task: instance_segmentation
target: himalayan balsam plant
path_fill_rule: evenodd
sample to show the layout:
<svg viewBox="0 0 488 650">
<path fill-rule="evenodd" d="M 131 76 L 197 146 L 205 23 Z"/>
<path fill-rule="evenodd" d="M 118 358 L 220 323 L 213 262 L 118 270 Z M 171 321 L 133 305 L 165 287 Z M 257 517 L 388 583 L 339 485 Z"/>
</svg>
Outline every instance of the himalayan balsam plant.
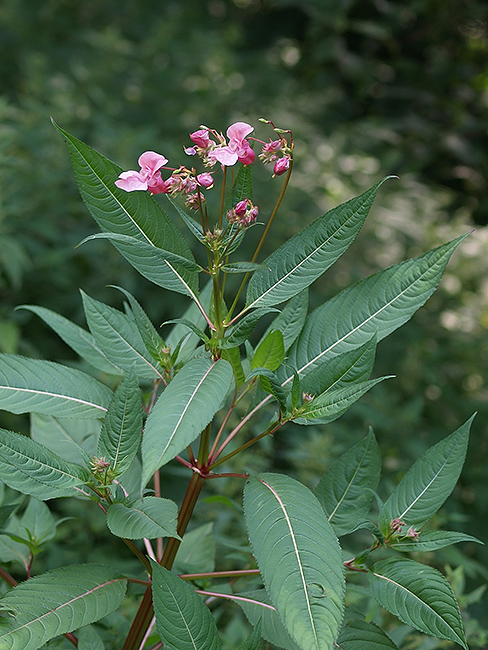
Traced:
<svg viewBox="0 0 488 650">
<path fill-rule="evenodd" d="M 236 457 L 272 434 L 279 446 L 280 429 L 289 422 L 305 426 L 330 424 L 385 377 L 371 378 L 377 343 L 408 320 L 436 289 L 449 258 L 463 237 L 361 280 L 308 313 L 307 289 L 347 250 L 360 230 L 382 182 L 318 218 L 262 261 L 259 254 L 280 206 L 292 172 L 294 144 L 292 133 L 261 119 L 272 136 L 266 143 L 253 137 L 254 127 L 238 121 L 225 134 L 204 126 L 192 133 L 185 153 L 188 166 L 169 167 L 166 157 L 150 150 L 139 156 L 139 170 L 125 171 L 57 126 L 67 146 L 82 199 L 102 231 L 89 238 L 106 238 L 142 276 L 164 290 L 189 297 L 187 312 L 156 328 L 136 299 L 124 289 L 125 310 L 118 310 L 81 292 L 88 330 L 41 306 L 23 305 L 53 329 L 81 357 L 83 368 L 9 354 L 0 355 L 0 407 L 15 414 L 31 413 L 31 436 L 0 430 L 1 536 L 0 650 L 35 650 L 49 642 L 86 650 L 133 650 L 165 647 L 180 650 L 217 650 L 224 646 L 214 609 L 224 599 L 243 611 L 252 632 L 241 648 L 257 650 L 264 639 L 278 648 L 310 650 L 396 648 L 389 636 L 368 615 L 372 599 L 410 629 L 467 647 L 461 613 L 449 583 L 437 569 L 418 561 L 423 553 L 473 538 L 463 533 L 423 529 L 454 488 L 464 463 L 471 420 L 431 448 L 411 468 L 383 502 L 375 491 L 380 478 L 380 453 L 372 430 L 330 466 L 314 490 L 285 474 L 252 472 L 252 452 Z M 59 520 L 47 505 L 51 500 L 68 497 L 80 501 L 79 508 L 103 510 L 108 531 L 132 551 L 139 571 L 125 576 L 110 563 L 67 565 L 38 575 L 35 558 L 55 536 Z M 230 476 L 242 481 L 244 518 L 249 542 L 222 559 L 229 570 L 211 571 L 198 558 L 205 535 L 190 522 L 205 484 Z M 278 198 L 271 214 L 262 214 L 253 198 L 251 171 L 262 163 Z M 187 487 L 178 504 L 168 498 L 168 462 L 186 476 Z M 128 619 L 125 643 L 109 638 L 104 621 L 118 609 Z M 203 248 L 199 264 L 179 230 L 160 205 L 164 202 Z M 368 546 L 353 558 L 342 552 L 340 538 L 358 530 Z M 250 228 L 262 228 L 252 259 L 241 260 L 237 252 Z M 361 585 L 368 606 L 345 607 Z M 132 596 L 124 601 L 129 582 Z"/>
</svg>

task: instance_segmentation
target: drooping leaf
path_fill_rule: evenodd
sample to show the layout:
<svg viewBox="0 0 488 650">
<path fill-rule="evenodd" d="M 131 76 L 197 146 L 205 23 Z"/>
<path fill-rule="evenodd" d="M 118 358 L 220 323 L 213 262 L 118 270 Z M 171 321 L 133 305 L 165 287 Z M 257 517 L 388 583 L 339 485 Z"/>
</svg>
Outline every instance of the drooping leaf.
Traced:
<svg viewBox="0 0 488 650">
<path fill-rule="evenodd" d="M 264 265 L 251 262 L 240 261 L 236 262 L 228 263 L 220 267 L 223 272 L 234 274 L 245 273 L 250 273 L 264 267 L 262 266 Z"/>
<path fill-rule="evenodd" d="M 66 142 L 73 166 L 75 177 L 81 196 L 92 216 L 104 232 L 130 236 L 157 248 L 164 249 L 193 261 L 193 257 L 189 248 L 182 235 L 156 201 L 147 192 L 126 192 L 118 188 L 114 184 L 122 169 L 87 145 L 54 124 Z M 124 257 L 126 254 L 125 245 L 121 243 L 114 244 Z"/>
<path fill-rule="evenodd" d="M 288 363 L 303 377 L 314 368 L 335 356 L 366 343 L 376 333 L 378 342 L 407 321 L 426 301 L 437 287 L 449 258 L 464 237 L 464 235 L 417 258 L 401 263 L 367 278 L 344 290 L 323 305 L 314 310 L 307 318 L 302 332 L 290 350 Z M 286 382 L 291 382 L 293 377 L 289 376 Z"/>
<path fill-rule="evenodd" d="M 261 620 L 261 632 L 263 638 L 278 647 L 287 650 L 299 650 L 300 646 L 291 638 L 284 626 L 277 611 L 271 604 L 268 595 L 264 589 L 260 589 L 239 594 L 240 598 L 236 601 L 242 609 L 251 624 L 256 626 Z"/>
<path fill-rule="evenodd" d="M 86 483 L 90 480 L 90 472 L 78 465 L 65 461 L 45 447 L 26 437 L 0 428 L 0 479 L 10 487 L 25 494 L 29 494 L 41 500 L 67 496 L 73 496 L 77 494 L 75 488 Z"/>
<path fill-rule="evenodd" d="M 176 650 L 219 650 L 222 646 L 215 621 L 209 610 L 191 586 L 155 562 L 152 562 L 153 572 L 153 603 L 157 626 L 159 634 L 166 647 Z"/>
<path fill-rule="evenodd" d="M 351 384 L 338 389 L 334 389 L 327 391 L 313 399 L 304 409 L 300 416 L 294 420 L 300 424 L 323 424 L 331 422 L 338 418 L 344 413 L 369 390 L 382 381 L 390 377 L 382 377 L 375 379 Z"/>
<path fill-rule="evenodd" d="M 482 541 L 470 535 L 463 533 L 452 531 L 447 531 L 438 530 L 434 531 L 421 531 L 418 538 L 404 537 L 390 543 L 389 546 L 397 551 L 408 552 L 418 552 L 433 551 L 461 542 L 483 543 Z"/>
<path fill-rule="evenodd" d="M 284 345 L 285 351 L 289 349 L 296 339 L 301 331 L 305 322 L 308 308 L 308 289 L 305 289 L 288 301 L 281 312 L 272 322 L 263 335 L 262 340 L 273 330 L 280 330 L 283 336 Z"/>
<path fill-rule="evenodd" d="M 30 432 L 33 440 L 46 447 L 65 460 L 70 462 L 79 463 L 83 458 L 79 450 L 81 446 L 90 457 L 95 455 L 101 424 L 99 419 L 88 419 L 56 418 L 50 415 L 45 415 L 32 412 Z"/>
<path fill-rule="evenodd" d="M 84 239 L 81 244 L 94 239 L 107 239 L 114 244 L 135 269 L 145 278 L 159 286 L 178 293 L 191 296 L 198 292 L 198 273 L 202 270 L 195 262 L 182 256 L 127 235 L 110 233 L 98 233 Z"/>
<path fill-rule="evenodd" d="M 259 367 L 268 369 L 272 371 L 276 370 L 283 361 L 285 352 L 283 336 L 280 330 L 273 330 L 262 340 L 256 349 L 251 364 L 251 368 L 254 369 Z"/>
<path fill-rule="evenodd" d="M 354 240 L 366 219 L 379 187 L 386 179 L 384 179 L 363 194 L 333 209 L 312 223 L 273 252 L 262 264 L 269 268 L 256 271 L 249 282 L 245 306 L 250 309 L 267 306 L 273 306 L 291 298 L 307 287 L 330 267 L 347 249 Z"/>
<path fill-rule="evenodd" d="M 45 644 L 50 639 L 96 621 L 116 610 L 120 605 L 125 594 L 126 580 L 121 577 L 119 572 L 109 567 L 92 564 L 86 564 L 59 568 L 27 580 L 12 589 L 0 598 L 0 609 L 7 613 L 3 618 L 0 628 L 0 648 L 8 650 L 36 650 Z"/>
<path fill-rule="evenodd" d="M 129 539 L 154 539 L 160 537 L 178 537 L 176 530 L 178 511 L 178 507 L 173 501 L 156 497 L 146 497 L 139 502 L 129 507 L 121 503 L 110 505 L 107 512 L 107 524 L 111 532 L 118 537 Z"/>
<path fill-rule="evenodd" d="M 273 474 L 262 474 L 247 481 L 244 493 L 244 508 L 249 537 L 267 592 L 289 634 L 303 650 L 323 650 L 331 648 L 338 635 L 343 613 L 344 583 L 344 570 L 341 550 L 336 537 L 318 500 L 307 488 L 295 480 L 283 475 Z"/>
<path fill-rule="evenodd" d="M 216 546 L 215 539 L 213 535 L 213 523 L 207 523 L 186 532 L 180 545 L 177 552 L 173 567 L 173 571 L 178 574 L 189 573 L 207 573 L 215 571 L 215 562 Z"/>
<path fill-rule="evenodd" d="M 154 472 L 188 446 L 201 432 L 210 421 L 223 402 L 231 385 L 233 374 L 231 365 L 223 359 L 213 362 L 205 358 L 198 358 L 187 363 L 171 382 L 161 395 L 147 418 L 142 444 L 142 455 L 143 467 L 142 486 L 146 484 Z"/>
<path fill-rule="evenodd" d="M 270 395 L 272 395 L 279 402 L 281 413 L 286 413 L 288 410 L 287 399 L 287 395 L 275 373 L 266 368 L 257 367 L 247 376 L 246 380 L 248 381 L 256 376 L 260 376 L 260 385 L 263 390 Z"/>
<path fill-rule="evenodd" d="M 162 379 L 163 375 L 162 371 L 146 350 L 136 324 L 130 317 L 118 310 L 88 296 L 85 292 L 81 291 L 86 318 L 89 327 L 99 346 L 111 361 L 126 372 L 134 365 L 137 376 L 144 379 L 153 380 L 157 378 Z"/>
<path fill-rule="evenodd" d="M 239 347 L 231 348 L 222 351 L 222 358 L 226 359 L 232 366 L 233 370 L 237 388 L 245 382 L 245 375 L 242 367 L 241 358 Z"/>
<path fill-rule="evenodd" d="M 13 355 L 0 354 L 0 408 L 18 414 L 29 412 L 34 412 L 68 418 L 97 418 L 104 417 L 113 392 L 105 385 L 81 371 L 52 362 Z"/>
<path fill-rule="evenodd" d="M 465 638 L 462 619 L 453 591 L 446 579 L 436 569 L 405 558 L 390 558 L 376 563 L 368 575 L 373 595 L 380 605 L 399 618 L 402 622 L 415 628 L 420 631 L 438 638 L 450 640 L 468 649 Z"/>
<path fill-rule="evenodd" d="M 398 650 L 397 647 L 389 637 L 378 627 L 374 623 L 370 623 L 359 619 L 350 619 L 342 629 L 337 642 L 337 646 L 338 650 Z"/>
<path fill-rule="evenodd" d="M 461 472 L 466 453 L 471 423 L 473 416 L 452 434 L 432 447 L 419 459 L 413 465 L 405 475 L 385 503 L 385 507 L 390 519 L 398 518 L 408 526 L 420 527 L 428 521 L 441 506 L 453 490 Z"/>
<path fill-rule="evenodd" d="M 371 429 L 367 436 L 335 461 L 321 479 L 315 490 L 315 494 L 322 505 L 337 535 L 343 535 L 351 532 L 359 520 L 367 515 L 370 509 L 373 498 L 372 490 L 375 490 L 379 481 L 381 468 L 381 460 L 378 446 L 373 432 Z"/>
<path fill-rule="evenodd" d="M 143 421 L 143 407 L 137 377 L 133 369 L 130 369 L 116 390 L 101 429 L 97 451 L 98 458 L 105 457 L 111 464 L 111 469 L 115 472 L 115 476 L 120 476 L 128 469 L 137 453 L 141 442 Z"/>
<path fill-rule="evenodd" d="M 95 368 L 107 374 L 119 375 L 123 373 L 122 369 L 111 362 L 100 348 L 92 334 L 64 317 L 46 308 L 32 305 L 22 305 L 18 308 L 29 310 L 38 316 L 55 331 L 66 344 L 70 347 L 82 358 Z"/>
</svg>

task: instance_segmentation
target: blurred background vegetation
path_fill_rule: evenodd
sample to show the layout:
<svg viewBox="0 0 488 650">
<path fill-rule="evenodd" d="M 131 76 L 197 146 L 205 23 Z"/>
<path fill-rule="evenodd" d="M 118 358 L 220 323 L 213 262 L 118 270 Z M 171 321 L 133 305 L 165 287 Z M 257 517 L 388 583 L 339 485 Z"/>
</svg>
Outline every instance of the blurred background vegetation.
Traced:
<svg viewBox="0 0 488 650">
<path fill-rule="evenodd" d="M 0 9 L 0 350 L 59 360 L 71 359 L 69 351 L 38 319 L 14 308 L 25 303 L 41 304 L 83 324 L 78 288 L 117 307 L 118 295 L 105 285 L 120 284 L 136 295 L 158 325 L 184 305 L 182 298 L 160 291 L 141 278 L 105 241 L 74 247 L 96 229 L 79 197 L 65 148 L 50 124 L 49 117 L 126 169 L 133 169 L 142 150 L 156 149 L 178 166 L 189 133 L 203 124 L 223 130 L 234 120 L 256 123 L 261 115 L 294 132 L 297 158 L 289 196 L 268 245 L 268 251 L 326 210 L 364 190 L 388 173 L 400 176 L 384 185 L 361 235 L 346 255 L 312 289 L 313 306 L 358 279 L 473 229 L 455 254 L 438 291 L 410 323 L 379 345 L 376 374 L 397 374 L 397 379 L 379 385 L 341 420 L 319 430 L 290 428 L 271 445 L 274 469 L 286 468 L 312 487 L 331 461 L 373 427 L 383 450 L 385 485 L 393 484 L 424 450 L 455 429 L 477 409 L 468 458 L 460 484 L 444 508 L 440 525 L 465 531 L 488 541 L 488 426 L 487 354 L 488 350 L 488 114 L 488 7 L 484 0 L 413 0 L 409 2 L 342 0 L 148 0 L 143 3 L 108 0 L 3 0 Z M 467 544 L 438 553 L 437 564 L 452 567 L 451 577 L 466 606 L 471 646 L 488 647 L 487 594 L 468 595 L 488 580 L 487 548 Z M 273 204 L 280 181 L 257 169 L 254 198 L 264 216 Z M 2 426 L 25 431 L 25 421 L 1 413 Z M 66 534 L 65 545 L 83 542 L 83 530 L 78 539 Z M 231 621 L 230 642 L 239 635 L 237 623 Z M 260 125 L 256 135 L 266 140 L 270 134 Z M 417 639 L 414 647 L 439 647 Z M 220 517 L 218 507 L 207 506 Z"/>
</svg>

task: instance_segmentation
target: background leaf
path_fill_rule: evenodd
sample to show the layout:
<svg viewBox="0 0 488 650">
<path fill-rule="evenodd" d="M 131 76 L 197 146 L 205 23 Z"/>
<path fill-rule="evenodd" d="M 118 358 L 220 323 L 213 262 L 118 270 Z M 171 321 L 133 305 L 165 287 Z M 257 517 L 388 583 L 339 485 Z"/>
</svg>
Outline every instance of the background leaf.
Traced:
<svg viewBox="0 0 488 650">
<path fill-rule="evenodd" d="M 167 647 L 176 650 L 219 650 L 222 646 L 213 616 L 192 587 L 166 569 L 152 561 L 153 571 L 153 601 L 158 631 L 162 640 Z"/>
<path fill-rule="evenodd" d="M 379 481 L 381 468 L 381 460 L 378 446 L 373 432 L 370 428 L 368 435 L 335 461 L 321 479 L 315 490 L 315 494 L 322 505 L 337 535 L 343 535 L 351 532 L 359 520 L 367 515 L 370 509 L 373 498 L 372 490 L 375 490 Z"/>
<path fill-rule="evenodd" d="M 343 613 L 344 581 L 344 570 L 341 550 L 332 528 L 316 497 L 304 486 L 295 480 L 280 474 L 263 474 L 249 479 L 244 490 L 244 508 L 249 537 L 267 592 L 290 636 L 304 649 L 324 650 L 330 648 L 337 637 Z"/>
<path fill-rule="evenodd" d="M 78 447 L 80 446 L 91 456 L 95 455 L 97 447 L 97 442 L 101 426 L 100 420 L 96 419 L 55 418 L 54 416 L 32 413 L 30 431 L 32 439 L 50 450 L 63 459 L 70 462 L 79 463 L 83 460 Z"/>
<path fill-rule="evenodd" d="M 178 574 L 189 573 L 206 573 L 215 571 L 215 560 L 216 546 L 215 539 L 213 535 L 213 523 L 208 523 L 186 532 L 178 549 L 173 567 L 173 571 Z"/>
<path fill-rule="evenodd" d="M 0 354 L 0 408 L 16 413 L 36 412 L 60 417 L 79 418 L 97 418 L 104 417 L 113 392 L 105 385 L 81 371 L 52 362 L 13 355 Z"/>
<path fill-rule="evenodd" d="M 119 572 L 109 567 L 92 564 L 86 564 L 59 568 L 32 578 L 18 585 L 0 598 L 0 609 L 9 612 L 0 625 L 0 647 L 11 650 L 37 650 L 50 639 L 98 620 L 116 610 L 120 605 L 125 593 L 126 581 L 120 577 Z"/>
<path fill-rule="evenodd" d="M 378 627 L 375 624 L 356 619 L 350 619 L 342 629 L 337 642 L 337 646 L 338 650 L 398 650 L 397 647 L 389 637 Z"/>
<path fill-rule="evenodd" d="M 447 580 L 434 568 L 403 558 L 390 558 L 376 563 L 368 574 L 373 594 L 378 603 L 405 623 L 420 631 L 438 638 L 450 640 L 467 648 L 460 611 L 453 592 Z"/>
<path fill-rule="evenodd" d="M 466 453 L 471 423 L 474 415 L 469 420 L 452 434 L 432 447 L 419 459 L 413 465 L 398 484 L 385 503 L 385 507 L 390 519 L 398 518 L 408 526 L 415 526 L 420 527 L 428 521 L 441 506 L 453 490 L 461 472 Z"/>
<path fill-rule="evenodd" d="M 129 539 L 154 539 L 160 537 L 172 537 L 179 538 L 176 531 L 178 512 L 178 507 L 173 501 L 156 497 L 146 497 L 140 502 L 129 507 L 121 503 L 110 505 L 107 512 L 107 524 L 111 532 L 118 537 Z"/>
<path fill-rule="evenodd" d="M 196 438 L 210 421 L 223 402 L 231 385 L 233 374 L 231 365 L 223 359 L 213 362 L 208 359 L 201 358 L 192 360 L 183 367 L 163 392 L 147 418 L 142 443 L 142 455 L 143 467 L 142 486 L 146 484 L 155 471 L 178 454 Z"/>
</svg>

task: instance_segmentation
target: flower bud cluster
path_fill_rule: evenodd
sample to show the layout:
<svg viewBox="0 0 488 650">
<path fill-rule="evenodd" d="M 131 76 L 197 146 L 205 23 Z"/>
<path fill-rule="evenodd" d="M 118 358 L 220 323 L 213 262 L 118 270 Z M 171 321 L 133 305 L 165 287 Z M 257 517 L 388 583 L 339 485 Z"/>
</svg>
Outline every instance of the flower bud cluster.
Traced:
<svg viewBox="0 0 488 650">
<path fill-rule="evenodd" d="M 402 525 L 403 526 L 407 525 L 397 517 L 390 522 L 390 530 L 393 535 L 401 537 L 408 537 L 415 540 L 419 539 L 419 532 L 413 527 L 409 527 L 406 533 L 403 533 Z"/>
<path fill-rule="evenodd" d="M 259 212 L 258 207 L 253 205 L 249 199 L 245 198 L 237 203 L 235 207 L 227 212 L 227 222 L 236 224 L 241 228 L 247 228 L 255 222 Z"/>
</svg>

